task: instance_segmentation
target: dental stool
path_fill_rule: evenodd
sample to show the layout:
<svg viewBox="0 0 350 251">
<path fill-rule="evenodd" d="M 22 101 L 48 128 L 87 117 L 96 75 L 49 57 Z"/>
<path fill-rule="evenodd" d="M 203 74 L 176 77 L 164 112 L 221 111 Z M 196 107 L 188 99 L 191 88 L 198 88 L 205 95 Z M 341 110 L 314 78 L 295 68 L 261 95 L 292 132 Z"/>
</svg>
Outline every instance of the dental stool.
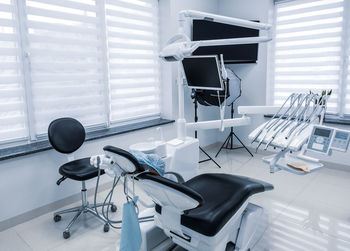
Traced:
<svg viewBox="0 0 350 251">
<path fill-rule="evenodd" d="M 199 251 L 250 250 L 261 237 L 267 226 L 267 218 L 262 208 L 249 202 L 252 195 L 274 189 L 273 185 L 251 178 L 227 174 L 205 174 L 199 175 L 183 183 L 179 183 L 153 173 L 146 172 L 133 156 L 122 151 L 123 157 L 129 160 L 129 168 L 125 171 L 133 174 L 136 184 L 150 196 L 155 204 L 155 225 L 163 230 L 166 235 L 171 238 L 173 242 L 189 251 L 194 250 Z M 115 147 L 107 146 L 104 148 L 106 156 L 111 157 L 117 164 L 121 156 L 121 149 Z M 134 166 L 133 171 L 130 167 Z"/>
<path fill-rule="evenodd" d="M 59 167 L 59 173 L 63 176 L 55 183 L 59 185 L 67 178 L 82 182 L 81 194 L 82 202 L 81 206 L 76 207 L 60 211 L 54 213 L 54 221 L 57 222 L 61 220 L 61 214 L 76 212 L 74 217 L 68 225 L 63 233 L 63 237 L 66 239 L 70 237 L 70 230 L 72 226 L 83 213 L 89 213 L 97 217 L 104 222 L 104 232 L 109 232 L 109 225 L 106 220 L 95 212 L 95 208 L 95 204 L 90 204 L 87 200 L 87 191 L 85 181 L 94 178 L 98 176 L 98 171 L 94 166 L 90 165 L 90 157 L 75 160 L 71 154 L 77 150 L 78 150 L 85 140 L 85 130 L 82 124 L 78 121 L 72 118 L 60 118 L 51 122 L 48 129 L 48 137 L 50 143 L 55 150 L 61 153 L 68 154 L 68 160 L 71 160 Z M 113 203 L 109 204 L 105 205 L 110 205 L 111 211 L 116 212 L 117 208 Z M 101 207 L 104 203 L 97 203 L 96 207 Z M 100 174 L 104 174 L 103 169 Z"/>
</svg>

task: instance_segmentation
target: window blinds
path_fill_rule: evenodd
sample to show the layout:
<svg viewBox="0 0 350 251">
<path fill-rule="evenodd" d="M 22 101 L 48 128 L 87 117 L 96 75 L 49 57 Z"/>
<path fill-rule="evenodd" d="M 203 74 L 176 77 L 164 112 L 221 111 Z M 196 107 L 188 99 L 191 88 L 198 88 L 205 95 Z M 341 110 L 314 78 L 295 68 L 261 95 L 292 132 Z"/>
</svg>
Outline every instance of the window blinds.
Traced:
<svg viewBox="0 0 350 251">
<path fill-rule="evenodd" d="M 328 112 L 333 113 L 338 113 L 340 108 L 338 100 L 340 95 L 340 88 L 342 57 L 342 36 L 344 0 L 297 0 L 292 2 L 276 4 L 276 30 L 274 64 L 274 88 L 273 99 L 275 105 L 280 105 L 287 96 L 293 92 L 307 92 L 311 90 L 318 92 L 324 89 L 332 89 L 333 93 L 328 104 Z"/>
<path fill-rule="evenodd" d="M 348 115 L 350 115 L 350 36 L 348 39 L 347 60 L 347 70 L 346 68 L 347 73 L 346 80 L 346 91 L 345 106 L 344 113 Z M 350 27 L 348 27 L 348 34 L 350 34 L 349 29 L 350 31 Z M 350 21 L 349 22 L 350 24 Z"/>
<path fill-rule="evenodd" d="M 1 0 L 0 3 L 0 98 L 0 142 L 3 142 L 27 138 L 28 132 L 25 99 L 24 84 L 21 72 L 21 60 L 20 41 L 18 31 L 18 23 L 15 6 L 11 0 Z"/>
<path fill-rule="evenodd" d="M 103 54 L 101 36 L 101 15 L 95 0 L 26 0 L 26 6 L 28 35 L 31 64 L 31 78 L 33 98 L 35 129 L 38 135 L 47 132 L 48 124 L 55 118 L 67 116 L 76 118 L 86 126 L 98 125 L 106 123 L 105 98 L 105 84 L 103 76 Z"/>
<path fill-rule="evenodd" d="M 158 44 L 158 21 L 157 17 L 158 7 L 158 0 L 106 0 L 106 14 L 109 65 L 110 97 L 111 106 L 110 117 L 111 122 L 117 122 L 149 116 L 155 115 L 159 115 L 160 111 L 159 105 Z"/>
<path fill-rule="evenodd" d="M 152 118 L 160 115 L 158 44 L 158 0 L 0 0 L 0 144 L 25 139 L 35 140 L 46 134 L 49 123 L 56 118 L 68 116 L 78 119 L 87 127 L 109 126 L 113 122 L 124 122 L 139 118 Z"/>
</svg>

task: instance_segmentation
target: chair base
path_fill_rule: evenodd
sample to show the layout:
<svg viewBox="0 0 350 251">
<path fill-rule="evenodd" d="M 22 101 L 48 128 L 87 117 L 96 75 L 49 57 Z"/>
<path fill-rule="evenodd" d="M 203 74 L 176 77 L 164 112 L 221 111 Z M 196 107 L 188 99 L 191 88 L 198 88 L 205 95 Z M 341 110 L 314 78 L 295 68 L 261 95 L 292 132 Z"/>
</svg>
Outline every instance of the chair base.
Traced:
<svg viewBox="0 0 350 251">
<path fill-rule="evenodd" d="M 61 216 L 62 214 L 71 213 L 76 213 L 72 220 L 70 222 L 65 229 L 63 233 L 63 237 L 66 239 L 70 237 L 70 230 L 73 225 L 83 213 L 89 213 L 100 219 L 104 224 L 104 232 L 108 232 L 109 230 L 109 226 L 108 222 L 103 216 L 96 213 L 96 208 L 104 206 L 102 205 L 109 206 L 110 206 L 112 212 L 116 212 L 117 208 L 116 207 L 113 203 L 105 203 L 107 204 L 101 203 L 93 204 L 89 204 L 87 200 L 87 192 L 85 184 L 85 181 L 82 181 L 82 188 L 81 192 L 82 200 L 82 205 L 80 206 L 75 207 L 59 211 L 54 213 L 54 221 L 57 222 L 61 220 Z"/>
<path fill-rule="evenodd" d="M 170 231 L 169 229 L 163 229 L 165 234 L 171 239 L 174 244 L 178 245 L 179 250 L 198 251 L 196 250 L 207 251 L 226 251 L 230 250 L 239 251 L 246 251 L 252 249 L 262 236 L 268 224 L 266 216 L 262 208 L 256 205 L 246 202 L 215 236 L 205 236 L 186 227 L 182 226 L 183 233 L 191 239 L 186 240 Z M 155 217 L 155 226 L 162 228 L 162 224 Z M 171 246 L 170 250 L 174 250 L 174 246 Z M 147 248 L 141 249 L 143 251 L 148 250 Z M 150 230 L 154 232 L 154 229 Z M 167 248 L 162 250 L 168 250 Z"/>
</svg>

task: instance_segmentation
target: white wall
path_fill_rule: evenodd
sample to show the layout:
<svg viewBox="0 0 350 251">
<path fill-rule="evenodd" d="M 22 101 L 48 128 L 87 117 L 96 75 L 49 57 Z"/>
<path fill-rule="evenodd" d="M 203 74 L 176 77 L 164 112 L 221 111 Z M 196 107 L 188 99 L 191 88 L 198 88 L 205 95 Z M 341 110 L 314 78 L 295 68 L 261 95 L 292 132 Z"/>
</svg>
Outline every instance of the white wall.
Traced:
<svg viewBox="0 0 350 251">
<path fill-rule="evenodd" d="M 266 93 L 268 77 L 267 74 L 268 70 L 268 45 L 265 43 L 259 45 L 258 60 L 257 64 L 228 65 L 242 80 L 242 95 L 236 105 L 266 105 Z M 260 20 L 260 22 L 267 22 L 272 23 L 273 7 L 273 0 L 219 0 L 219 7 L 218 11 L 220 15 L 223 15 L 235 17 L 252 20 Z M 252 130 L 265 121 L 265 119 L 261 116 L 252 116 L 252 123 L 250 126 L 242 127 L 238 127 L 235 131 L 248 146 L 249 144 L 248 135 Z M 350 161 L 350 149 L 347 154 L 336 152 L 330 157 L 317 154 L 309 154 L 326 161 L 344 165 L 349 165 Z M 328 126 L 331 126 L 350 130 L 350 126 L 344 126 L 331 124 Z M 222 142 L 227 135 L 227 131 L 225 134 L 220 134 L 219 138 Z M 227 112 L 225 117 L 229 117 L 229 113 Z"/>
</svg>

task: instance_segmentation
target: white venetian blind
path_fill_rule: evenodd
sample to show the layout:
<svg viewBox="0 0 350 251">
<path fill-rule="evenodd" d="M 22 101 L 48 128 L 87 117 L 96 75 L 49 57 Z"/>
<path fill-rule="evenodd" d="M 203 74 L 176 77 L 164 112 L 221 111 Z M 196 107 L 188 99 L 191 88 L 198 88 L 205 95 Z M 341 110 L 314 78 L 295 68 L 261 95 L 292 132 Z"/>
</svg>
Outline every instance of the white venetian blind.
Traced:
<svg viewBox="0 0 350 251">
<path fill-rule="evenodd" d="M 28 130 L 26 114 L 24 86 L 21 71 L 21 60 L 20 43 L 18 31 L 18 24 L 16 18 L 16 9 L 11 0 L 0 0 L 0 143 L 26 138 L 28 135 Z"/>
<path fill-rule="evenodd" d="M 35 124 L 37 135 L 47 132 L 48 124 L 54 119 L 59 117 L 68 116 L 76 118 L 86 126 L 93 126 L 106 123 L 105 98 L 105 81 L 103 77 L 103 57 L 101 35 L 101 18 L 99 14 L 98 0 L 26 0 L 27 25 L 31 66 L 31 77 Z"/>
<path fill-rule="evenodd" d="M 346 85 L 346 91 L 345 100 L 344 114 L 349 115 L 350 115 L 350 20 L 348 20 L 348 36 L 347 45 L 348 45 L 346 57 L 347 57 L 347 66 L 346 72 L 347 70 Z"/>
<path fill-rule="evenodd" d="M 332 89 L 333 93 L 328 104 L 328 112 L 333 113 L 339 113 L 338 101 L 340 88 L 342 51 L 342 33 L 344 0 L 297 0 L 292 2 L 276 4 L 276 31 L 275 44 L 274 67 L 274 87 L 273 100 L 275 105 L 280 105 L 287 96 L 293 92 L 307 92 L 311 90 L 315 92 L 319 92 L 324 89 Z"/>
<path fill-rule="evenodd" d="M 151 116 L 159 116 L 159 74 L 158 51 L 158 0 L 106 0 L 106 13 L 109 67 L 110 89 L 110 100 L 111 104 L 110 119 L 112 122 L 116 122 Z"/>
</svg>

